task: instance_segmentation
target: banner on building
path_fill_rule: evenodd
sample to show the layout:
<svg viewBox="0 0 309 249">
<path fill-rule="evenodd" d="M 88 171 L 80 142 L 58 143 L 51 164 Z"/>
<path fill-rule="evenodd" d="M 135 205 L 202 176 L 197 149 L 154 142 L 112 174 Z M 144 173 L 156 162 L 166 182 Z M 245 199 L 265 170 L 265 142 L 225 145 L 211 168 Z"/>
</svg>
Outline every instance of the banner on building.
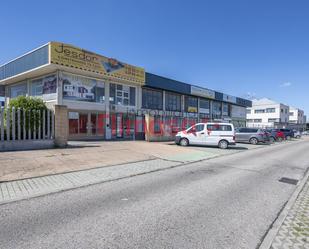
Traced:
<svg viewBox="0 0 309 249">
<path fill-rule="evenodd" d="M 211 90 L 208 89 L 195 86 L 191 86 L 191 94 L 194 95 L 202 97 L 210 98 L 211 99 L 215 99 L 215 92 Z"/>
<path fill-rule="evenodd" d="M 127 80 L 133 82 L 143 85 L 145 82 L 145 72 L 143 68 L 138 67 L 134 66 L 124 63 L 112 58 L 108 58 L 74 46 L 67 44 L 56 42 L 51 42 L 50 45 L 51 52 L 50 53 L 50 61 L 51 63 L 79 69 L 105 75 L 112 78 Z"/>
</svg>

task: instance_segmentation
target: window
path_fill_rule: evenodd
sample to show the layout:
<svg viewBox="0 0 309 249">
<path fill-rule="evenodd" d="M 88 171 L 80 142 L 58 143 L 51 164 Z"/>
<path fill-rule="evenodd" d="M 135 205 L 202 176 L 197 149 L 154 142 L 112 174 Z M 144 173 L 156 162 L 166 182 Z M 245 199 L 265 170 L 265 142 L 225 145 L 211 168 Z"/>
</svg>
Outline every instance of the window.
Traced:
<svg viewBox="0 0 309 249">
<path fill-rule="evenodd" d="M 283 111 L 285 110 L 281 109 L 281 113 L 285 112 Z"/>
<path fill-rule="evenodd" d="M 199 125 L 195 125 L 191 127 L 188 131 L 188 133 L 196 132 L 200 132 L 204 130 L 204 124 L 197 124 Z"/>
<path fill-rule="evenodd" d="M 38 80 L 33 80 L 31 83 L 31 96 L 42 96 L 43 94 L 43 84 L 42 79 L 36 79 Z"/>
<path fill-rule="evenodd" d="M 135 87 L 131 87 L 126 85 L 115 84 L 111 83 L 110 86 L 110 102 L 111 104 L 129 106 L 135 106 L 135 95 L 136 95 L 135 91 L 136 91 Z"/>
<path fill-rule="evenodd" d="M 181 95 L 172 93 L 166 92 L 165 97 L 165 109 L 168 111 L 181 111 Z"/>
<path fill-rule="evenodd" d="M 102 82 L 97 82 L 95 97 L 96 97 L 96 102 L 100 103 L 104 103 L 105 99 L 105 92 L 104 83 Z"/>
<path fill-rule="evenodd" d="M 257 123 L 261 123 L 262 121 L 262 119 L 254 119 L 254 122 Z"/>
<path fill-rule="evenodd" d="M 249 114 L 251 114 L 251 109 L 246 109 L 246 113 Z"/>
<path fill-rule="evenodd" d="M 256 109 L 255 112 L 255 114 L 261 113 L 265 113 L 265 109 Z"/>
<path fill-rule="evenodd" d="M 22 83 L 21 83 L 17 85 L 15 85 L 10 87 L 10 94 L 11 98 L 15 98 L 19 96 L 26 96 L 27 94 L 27 84 L 28 83 L 24 82 Z"/>
<path fill-rule="evenodd" d="M 269 117 L 268 122 L 277 122 L 277 119 L 275 118 L 270 118 Z"/>
<path fill-rule="evenodd" d="M 266 112 L 269 113 L 275 113 L 276 109 L 274 108 L 266 108 Z"/>
<path fill-rule="evenodd" d="M 224 125 L 214 124 L 210 124 L 212 125 L 207 125 L 207 130 L 212 131 L 232 131 L 232 129 L 231 125 Z"/>
<path fill-rule="evenodd" d="M 229 114 L 229 105 L 227 103 L 223 103 L 222 108 L 222 112 L 224 116 L 228 116 Z"/>
<path fill-rule="evenodd" d="M 218 102 L 214 101 L 212 107 L 213 105 L 213 114 L 217 115 L 221 115 L 222 110 L 222 106 L 221 102 Z"/>
<path fill-rule="evenodd" d="M 287 109 L 285 109 L 285 114 L 287 114 Z"/>
<path fill-rule="evenodd" d="M 142 91 L 142 107 L 146 109 L 150 109 L 161 110 L 163 109 L 163 95 L 162 91 L 155 90 L 143 88 Z"/>
<path fill-rule="evenodd" d="M 185 111 L 187 112 L 191 112 L 196 113 L 198 108 L 198 98 L 189 96 L 185 96 Z"/>
<path fill-rule="evenodd" d="M 247 119 L 247 123 L 248 121 L 249 123 L 253 122 L 253 119 Z"/>
</svg>

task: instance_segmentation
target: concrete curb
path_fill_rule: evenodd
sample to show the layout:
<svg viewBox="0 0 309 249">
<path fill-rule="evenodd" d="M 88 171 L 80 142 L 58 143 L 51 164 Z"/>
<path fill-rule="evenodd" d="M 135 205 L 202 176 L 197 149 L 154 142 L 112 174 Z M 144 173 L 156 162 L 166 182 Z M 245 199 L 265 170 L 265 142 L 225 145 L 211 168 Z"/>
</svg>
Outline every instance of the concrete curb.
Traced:
<svg viewBox="0 0 309 249">
<path fill-rule="evenodd" d="M 281 211 L 279 215 L 273 223 L 265 236 L 262 242 L 258 248 L 261 249 L 267 249 L 271 248 L 272 243 L 281 227 L 290 210 L 293 206 L 294 205 L 296 200 L 303 188 L 307 181 L 309 177 L 309 168 L 307 168 L 303 178 L 296 188 L 294 192 L 289 200 L 286 204 Z"/>
</svg>

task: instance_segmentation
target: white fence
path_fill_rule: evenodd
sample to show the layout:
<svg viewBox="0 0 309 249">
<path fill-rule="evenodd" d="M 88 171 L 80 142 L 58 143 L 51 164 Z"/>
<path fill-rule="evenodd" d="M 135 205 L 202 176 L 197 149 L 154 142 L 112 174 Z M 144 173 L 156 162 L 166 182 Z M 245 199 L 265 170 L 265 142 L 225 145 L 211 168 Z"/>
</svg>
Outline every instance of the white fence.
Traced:
<svg viewBox="0 0 309 249">
<path fill-rule="evenodd" d="M 53 111 L 49 110 L 37 111 L 39 110 L 28 110 L 17 108 L 19 109 L 11 108 L 12 109 L 1 107 L 0 110 L 0 150 L 6 150 L 7 147 L 9 151 L 10 150 L 19 149 L 17 145 L 22 144 L 22 149 L 27 149 L 27 142 L 39 141 L 48 140 L 52 141 L 54 138 L 54 115 Z"/>
</svg>

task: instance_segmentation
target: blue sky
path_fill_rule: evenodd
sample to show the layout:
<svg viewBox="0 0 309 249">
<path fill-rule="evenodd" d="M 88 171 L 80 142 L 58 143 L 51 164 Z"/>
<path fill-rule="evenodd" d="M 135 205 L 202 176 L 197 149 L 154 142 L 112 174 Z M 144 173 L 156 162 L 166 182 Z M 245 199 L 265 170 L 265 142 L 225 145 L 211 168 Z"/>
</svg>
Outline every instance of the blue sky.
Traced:
<svg viewBox="0 0 309 249">
<path fill-rule="evenodd" d="M 268 97 L 281 102 L 304 109 L 309 115 L 309 1 L 305 0 L 290 1 L 284 0 L 235 0 L 191 1 L 161 0 L 75 1 L 48 1 L 44 5 L 42 1 L 11 1 L 2 1 L 1 8 L 0 65 L 5 62 L 51 40 L 66 42 L 135 65 L 144 67 L 147 71 L 242 97 L 249 95 L 259 97 Z"/>
</svg>

